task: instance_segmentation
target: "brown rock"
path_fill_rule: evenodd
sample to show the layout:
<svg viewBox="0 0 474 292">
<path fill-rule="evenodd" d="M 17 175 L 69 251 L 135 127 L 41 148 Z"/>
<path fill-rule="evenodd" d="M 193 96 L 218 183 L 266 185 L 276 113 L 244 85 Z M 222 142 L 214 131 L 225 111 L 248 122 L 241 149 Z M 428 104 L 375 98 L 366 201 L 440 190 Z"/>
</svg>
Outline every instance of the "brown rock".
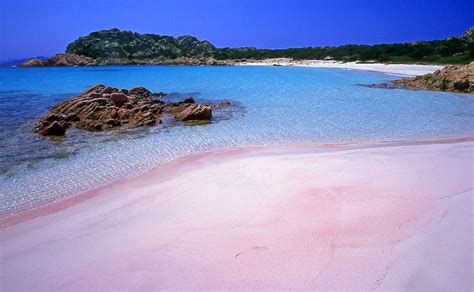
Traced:
<svg viewBox="0 0 474 292">
<path fill-rule="evenodd" d="M 112 127 L 117 127 L 121 126 L 121 122 L 112 118 L 105 121 L 106 126 L 110 127 L 114 128 Z"/>
<path fill-rule="evenodd" d="M 152 104 L 154 105 L 150 106 L 150 111 L 153 113 L 157 113 L 161 112 L 161 110 L 163 106 L 160 104 Z"/>
<path fill-rule="evenodd" d="M 136 87 L 132 89 L 129 92 L 130 95 L 134 95 L 144 97 L 148 97 L 153 93 L 147 89 L 143 87 Z"/>
<path fill-rule="evenodd" d="M 129 103 L 125 103 L 127 104 L 124 104 L 124 107 L 127 109 L 132 109 L 135 107 L 131 104 Z"/>
<path fill-rule="evenodd" d="M 73 127 L 90 131 L 100 131 L 114 128 L 125 127 L 134 127 L 151 126 L 161 122 L 161 114 L 164 113 L 175 115 L 176 119 L 183 121 L 200 120 L 209 121 L 212 117 L 212 109 L 211 105 L 196 104 L 193 98 L 187 98 L 184 102 L 170 103 L 166 103 L 155 99 L 156 95 L 153 94 L 148 90 L 142 87 L 137 87 L 129 91 L 106 86 L 101 84 L 97 84 L 80 94 L 62 102 L 50 109 L 46 115 L 38 122 L 35 128 L 35 132 L 41 135 L 48 136 L 59 136 L 64 135 L 67 129 L 72 126 Z"/>
<path fill-rule="evenodd" d="M 79 116 L 76 114 L 72 114 L 70 115 L 64 119 L 66 120 L 64 121 L 71 122 L 76 122 L 80 120 Z"/>
<path fill-rule="evenodd" d="M 106 86 L 102 84 L 97 84 L 93 86 L 82 93 L 82 95 L 86 95 L 94 92 L 97 93 L 102 91 Z"/>
<path fill-rule="evenodd" d="M 38 134 L 46 136 L 62 136 L 65 134 L 66 130 L 67 129 L 66 124 L 62 125 L 57 121 L 53 121 L 52 123 L 49 123 L 41 127 L 37 130 Z"/>
<path fill-rule="evenodd" d="M 179 120 L 183 121 L 198 120 L 210 120 L 212 117 L 212 110 L 211 106 L 207 105 L 195 104 L 191 104 L 182 111 L 176 114 L 176 118 Z"/>
<path fill-rule="evenodd" d="M 121 107 L 130 100 L 129 99 L 124 93 L 114 93 L 110 95 L 110 99 L 114 104 L 114 105 L 118 107 Z"/>
<path fill-rule="evenodd" d="M 50 58 L 46 59 L 32 59 L 27 61 L 19 66 L 26 67 L 32 67 L 55 66 L 84 66 L 91 65 L 95 64 L 95 60 L 89 57 L 75 54 L 63 53 L 65 54 L 58 54 Z"/>
<path fill-rule="evenodd" d="M 411 88 L 415 88 L 433 90 L 469 93 L 474 93 L 474 61 L 469 64 L 467 65 L 449 65 L 433 73 L 409 78 L 405 78 L 392 82 L 396 85 Z"/>
<path fill-rule="evenodd" d="M 103 94 L 110 94 L 117 91 L 117 89 L 115 88 L 110 87 L 106 87 L 100 92 Z"/>
<path fill-rule="evenodd" d="M 105 98 L 101 97 L 99 98 L 95 98 L 90 100 L 91 103 L 96 103 L 100 105 L 105 106 L 108 102 L 109 101 Z M 86 104 L 85 102 L 84 104 Z"/>
</svg>

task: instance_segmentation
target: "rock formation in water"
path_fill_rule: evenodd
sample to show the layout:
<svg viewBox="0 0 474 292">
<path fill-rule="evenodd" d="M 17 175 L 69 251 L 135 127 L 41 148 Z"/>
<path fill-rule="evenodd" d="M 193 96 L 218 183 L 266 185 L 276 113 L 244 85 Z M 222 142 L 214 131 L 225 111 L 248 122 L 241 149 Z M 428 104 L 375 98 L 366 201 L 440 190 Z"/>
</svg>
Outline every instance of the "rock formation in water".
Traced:
<svg viewBox="0 0 474 292">
<path fill-rule="evenodd" d="M 403 87 L 424 89 L 433 90 L 466 93 L 473 93 L 474 89 L 474 61 L 467 65 L 449 65 L 433 73 L 393 81 L 394 85 Z"/>
<path fill-rule="evenodd" d="M 28 60 L 20 65 L 22 67 L 29 67 L 64 66 L 80 66 L 95 65 L 96 63 L 94 59 L 86 56 L 74 54 L 64 53 L 66 54 L 58 54 L 50 58 L 44 59 L 40 59 L 36 58 Z"/>
<path fill-rule="evenodd" d="M 161 122 L 161 115 L 166 114 L 174 115 L 178 121 L 210 121 L 212 117 L 212 105 L 194 103 L 194 98 L 188 98 L 181 102 L 165 102 L 160 99 L 165 93 L 153 93 L 142 87 L 137 87 L 130 90 L 124 89 L 119 89 L 99 84 L 88 89 L 79 95 L 70 98 L 60 103 L 49 110 L 46 116 L 42 117 L 35 127 L 35 133 L 46 136 L 63 136 L 68 128 L 73 127 L 90 131 L 99 131 L 124 127 L 132 128 L 136 127 L 151 126 Z"/>
</svg>

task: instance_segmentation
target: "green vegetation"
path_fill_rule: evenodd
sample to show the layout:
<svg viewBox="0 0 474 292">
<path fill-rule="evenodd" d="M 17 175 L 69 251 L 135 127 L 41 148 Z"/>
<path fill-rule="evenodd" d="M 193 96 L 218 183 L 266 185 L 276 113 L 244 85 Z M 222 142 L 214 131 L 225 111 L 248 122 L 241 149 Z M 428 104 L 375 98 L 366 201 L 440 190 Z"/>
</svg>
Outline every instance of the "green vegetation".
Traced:
<svg viewBox="0 0 474 292">
<path fill-rule="evenodd" d="M 68 45 L 66 52 L 87 56 L 99 60 L 133 60 L 174 59 L 180 57 L 210 57 L 221 60 L 284 58 L 292 58 L 297 60 L 308 59 L 332 59 L 340 61 L 371 61 L 389 63 L 438 63 L 443 64 L 468 63 L 474 60 L 474 27 L 470 27 L 461 37 L 453 37 L 443 40 L 425 41 L 410 43 L 367 45 L 347 45 L 335 47 L 317 47 L 278 49 L 234 48 L 217 48 L 207 41 L 201 41 L 191 36 L 184 36 L 176 38 L 151 34 L 141 34 L 115 29 L 94 32 L 85 37 L 81 37 L 72 43 Z"/>
<path fill-rule="evenodd" d="M 108 60 L 112 59 L 123 60 L 134 60 L 165 59 L 174 59 L 178 57 L 183 57 L 201 55 L 211 55 L 215 48 L 212 44 L 206 41 L 200 41 L 191 36 L 183 36 L 176 38 L 168 36 L 162 36 L 155 34 L 140 34 L 128 31 L 121 31 L 118 29 L 112 29 L 94 32 L 85 37 L 81 37 L 67 46 L 66 53 L 72 53 L 87 56 L 99 60 Z"/>
<path fill-rule="evenodd" d="M 369 45 L 347 45 L 336 47 L 319 47 L 295 48 L 280 50 L 273 50 L 249 48 L 244 48 L 230 49 L 232 48 L 219 49 L 214 55 L 216 59 L 262 59 L 275 58 L 312 59 L 317 59 L 321 60 L 326 58 L 341 61 L 372 61 L 388 63 L 438 63 L 443 64 L 468 63 L 474 60 L 474 43 L 472 37 L 474 27 L 472 27 L 461 37 L 452 37 L 446 40 L 439 40 L 409 43 Z"/>
</svg>

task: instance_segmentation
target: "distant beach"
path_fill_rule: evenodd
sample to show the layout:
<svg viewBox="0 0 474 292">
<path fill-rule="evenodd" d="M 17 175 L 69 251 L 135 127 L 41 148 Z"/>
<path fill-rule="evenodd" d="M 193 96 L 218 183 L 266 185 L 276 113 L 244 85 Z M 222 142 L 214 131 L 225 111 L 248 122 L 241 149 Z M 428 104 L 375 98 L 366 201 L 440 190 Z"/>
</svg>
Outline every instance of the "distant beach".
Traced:
<svg viewBox="0 0 474 292">
<path fill-rule="evenodd" d="M 268 59 L 259 61 L 255 61 L 238 63 L 237 65 L 249 65 L 256 66 L 260 65 L 267 66 L 292 66 L 318 68 L 332 68 L 356 70 L 371 71 L 404 76 L 416 76 L 434 72 L 443 68 L 443 65 L 406 64 L 395 64 L 375 63 L 345 62 L 322 60 L 294 60 L 286 58 L 278 58 L 276 59 Z"/>
</svg>

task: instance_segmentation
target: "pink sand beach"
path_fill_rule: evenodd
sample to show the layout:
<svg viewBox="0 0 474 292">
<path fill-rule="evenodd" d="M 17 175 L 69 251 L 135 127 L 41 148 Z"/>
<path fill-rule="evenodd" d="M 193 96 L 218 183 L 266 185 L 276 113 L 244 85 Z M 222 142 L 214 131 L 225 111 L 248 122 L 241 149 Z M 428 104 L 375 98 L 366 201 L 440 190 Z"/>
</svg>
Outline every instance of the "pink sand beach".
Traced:
<svg viewBox="0 0 474 292">
<path fill-rule="evenodd" d="M 411 289 L 428 291 L 433 289 L 473 291 L 473 165 L 474 141 L 457 143 L 406 145 L 383 145 L 363 147 L 284 147 L 231 149 L 192 155 L 160 167 L 144 175 L 4 219 L 0 230 L 2 270 L 0 274 L 1 290 L 102 290 L 209 289 L 309 289 L 326 290 L 333 289 L 368 290 Z"/>
</svg>

